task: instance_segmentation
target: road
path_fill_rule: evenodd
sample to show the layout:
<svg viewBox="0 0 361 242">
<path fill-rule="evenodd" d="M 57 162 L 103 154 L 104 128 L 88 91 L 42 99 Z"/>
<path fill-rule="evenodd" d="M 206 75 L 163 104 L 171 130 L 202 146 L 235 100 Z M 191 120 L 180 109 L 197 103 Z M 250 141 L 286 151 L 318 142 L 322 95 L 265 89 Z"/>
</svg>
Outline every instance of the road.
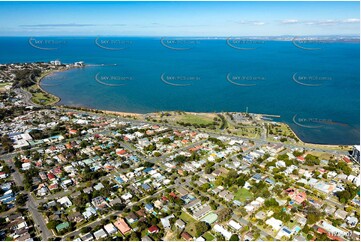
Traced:
<svg viewBox="0 0 361 242">
<path fill-rule="evenodd" d="M 34 103 L 31 101 L 32 95 L 32 94 L 25 90 L 21 88 L 17 88 L 13 90 L 16 92 L 14 93 L 18 93 L 17 94 L 22 96 L 23 98 L 24 103 L 27 105 L 36 107 L 40 107 L 41 106 Z"/>
<path fill-rule="evenodd" d="M 28 199 L 26 203 L 26 207 L 27 207 L 35 224 L 37 227 L 36 228 L 41 234 L 42 240 L 47 240 L 52 237 L 53 237 L 53 233 L 49 231 L 50 230 L 46 227 L 46 223 L 41 213 L 39 213 L 37 208 L 38 204 L 33 197 L 30 192 L 23 190 L 25 191 L 21 191 L 27 195 Z M 23 186 L 23 178 L 11 160 L 9 163 L 8 161 L 9 166 L 15 171 L 12 174 L 12 176 L 14 181 L 17 186 Z"/>
</svg>

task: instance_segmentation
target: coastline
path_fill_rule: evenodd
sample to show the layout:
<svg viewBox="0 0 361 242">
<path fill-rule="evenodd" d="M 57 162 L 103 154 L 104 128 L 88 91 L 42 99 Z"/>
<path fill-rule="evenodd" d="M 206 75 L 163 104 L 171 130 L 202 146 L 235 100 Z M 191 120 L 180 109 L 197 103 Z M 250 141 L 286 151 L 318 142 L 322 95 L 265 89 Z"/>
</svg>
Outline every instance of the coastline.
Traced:
<svg viewBox="0 0 361 242">
<path fill-rule="evenodd" d="M 79 111 L 91 112 L 96 114 L 103 113 L 101 114 L 112 115 L 121 116 L 124 118 L 133 118 L 142 117 L 146 115 L 153 114 L 151 113 L 144 113 L 146 114 L 128 112 L 116 111 L 104 110 L 100 109 L 88 108 L 84 107 L 60 106 L 59 105 L 56 107 L 64 109 L 71 109 Z M 287 123 L 279 122 L 284 124 L 288 126 L 292 132 L 299 140 L 299 141 L 298 145 L 303 146 L 307 148 L 314 148 L 323 149 L 321 148 L 332 150 L 350 150 L 352 147 L 352 145 L 332 144 L 321 144 L 305 142 L 297 136 L 297 135 L 294 131 Z M 184 113 L 191 114 L 209 114 L 211 113 L 197 112 L 186 112 Z M 162 111 L 165 112 L 176 112 L 174 111 Z M 223 134 L 218 134 L 221 135 Z"/>
<path fill-rule="evenodd" d="M 143 117 L 153 113 L 143 113 L 145 114 L 139 113 L 130 112 L 116 111 L 106 110 L 91 108 L 83 106 L 70 106 L 64 105 L 66 106 L 58 105 L 62 98 L 46 91 L 40 85 L 42 80 L 46 77 L 54 73 L 67 71 L 78 67 L 72 67 L 62 70 L 56 70 L 45 73 L 39 79 L 36 83 L 37 88 L 38 88 L 47 95 L 51 96 L 57 100 L 49 105 L 53 105 L 59 108 L 79 110 L 96 113 L 101 113 L 109 115 L 114 115 L 121 116 L 124 118 L 136 118 Z M 285 124 L 299 141 L 298 144 L 308 148 L 322 148 L 342 150 L 349 150 L 352 145 L 336 144 L 324 144 L 304 142 L 291 127 L 286 123 L 278 121 L 272 121 Z M 215 112 L 185 112 L 185 113 L 197 115 L 198 114 L 209 114 Z M 279 117 L 279 115 L 260 114 L 252 113 L 252 114 L 256 115 L 274 117 Z M 175 112 L 180 110 L 168 111 L 161 111 L 164 112 Z M 42 106 L 46 106 L 48 105 L 36 104 Z M 31 99 L 30 101 L 34 103 Z M 218 112 L 221 113 L 223 112 Z M 241 113 L 243 112 L 238 112 Z"/>
<path fill-rule="evenodd" d="M 55 105 L 61 101 L 61 98 L 60 97 L 53 94 L 44 90 L 41 86 L 41 84 L 40 86 L 42 80 L 46 77 L 50 75 L 58 72 L 61 72 L 66 71 L 71 69 L 67 69 L 65 70 L 57 70 L 51 71 L 47 73 L 44 73 L 44 75 L 42 75 L 36 83 L 37 87 L 38 88 L 43 92 L 50 96 L 51 96 L 56 99 L 56 101 L 48 105 Z"/>
</svg>

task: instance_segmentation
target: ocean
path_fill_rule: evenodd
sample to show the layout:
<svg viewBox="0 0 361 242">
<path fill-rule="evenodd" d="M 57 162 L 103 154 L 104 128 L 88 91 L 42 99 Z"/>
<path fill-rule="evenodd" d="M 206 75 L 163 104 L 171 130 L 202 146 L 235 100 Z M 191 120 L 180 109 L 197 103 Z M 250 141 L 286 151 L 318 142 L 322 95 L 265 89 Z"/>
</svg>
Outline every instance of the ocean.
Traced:
<svg viewBox="0 0 361 242">
<path fill-rule="evenodd" d="M 59 60 L 63 63 L 82 61 L 88 66 L 84 68 L 74 69 L 49 76 L 42 81 L 42 87 L 47 91 L 62 98 L 60 104 L 89 107 L 107 110 L 142 113 L 177 110 L 197 112 L 245 112 L 278 115 L 274 120 L 286 122 L 303 141 L 324 144 L 359 144 L 360 136 L 360 44 L 353 42 L 323 42 L 294 40 L 287 41 L 230 39 L 188 39 L 137 37 L 118 38 L 76 37 L 78 38 L 63 37 L 51 38 L 1 37 L 0 42 L 0 63 L 30 62 Z"/>
</svg>

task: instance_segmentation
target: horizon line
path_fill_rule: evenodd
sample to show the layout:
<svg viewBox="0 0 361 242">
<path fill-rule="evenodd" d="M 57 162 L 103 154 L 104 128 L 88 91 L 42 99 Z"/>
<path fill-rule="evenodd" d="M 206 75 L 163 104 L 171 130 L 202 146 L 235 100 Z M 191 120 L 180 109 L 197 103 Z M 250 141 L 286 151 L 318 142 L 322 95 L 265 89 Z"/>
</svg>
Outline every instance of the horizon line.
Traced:
<svg viewBox="0 0 361 242">
<path fill-rule="evenodd" d="M 317 35 L 313 34 L 309 35 L 305 34 L 299 35 L 285 34 L 287 35 L 238 35 L 216 36 L 209 35 L 209 36 L 186 35 L 113 35 L 109 34 L 111 35 L 0 35 L 0 38 L 5 37 L 153 37 L 157 38 L 174 37 L 186 37 L 207 38 L 221 38 L 242 37 L 359 37 L 360 39 L 360 34 L 331 34 Z"/>
</svg>

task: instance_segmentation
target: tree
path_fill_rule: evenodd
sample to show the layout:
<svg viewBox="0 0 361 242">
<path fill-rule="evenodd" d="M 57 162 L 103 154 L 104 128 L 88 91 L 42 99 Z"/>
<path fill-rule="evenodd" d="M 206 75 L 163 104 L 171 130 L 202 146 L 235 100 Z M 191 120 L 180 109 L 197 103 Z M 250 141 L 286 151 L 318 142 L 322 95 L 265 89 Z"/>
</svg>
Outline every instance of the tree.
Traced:
<svg viewBox="0 0 361 242">
<path fill-rule="evenodd" d="M 237 234 L 233 234 L 230 238 L 229 241 L 239 241 L 239 238 Z"/>
<path fill-rule="evenodd" d="M 80 232 L 83 234 L 85 234 L 91 231 L 92 229 L 89 227 L 85 227 L 81 228 Z"/>
<path fill-rule="evenodd" d="M 209 226 L 206 222 L 202 221 L 198 222 L 196 222 L 195 225 L 195 236 L 197 237 L 201 236 L 201 235 L 209 230 Z"/>
<path fill-rule="evenodd" d="M 229 208 L 225 208 L 221 210 L 218 215 L 218 221 L 221 222 L 228 220 L 231 216 L 232 214 L 232 210 Z"/>
<path fill-rule="evenodd" d="M 29 197 L 25 194 L 19 193 L 21 194 L 18 194 L 16 198 L 16 202 L 15 202 L 17 206 L 23 206 L 25 205 L 28 198 Z"/>
<path fill-rule="evenodd" d="M 265 202 L 265 206 L 267 207 L 278 206 L 279 204 L 276 200 L 275 198 L 269 198 L 271 199 L 267 199 Z"/>
<path fill-rule="evenodd" d="M 10 152 L 14 150 L 13 146 L 13 142 L 12 141 L 8 135 L 4 135 L 0 138 L 0 142 L 2 146 L 2 149 L 6 151 L 6 152 Z"/>
<path fill-rule="evenodd" d="M 120 211 L 122 211 L 126 206 L 126 205 L 119 203 L 117 203 L 113 205 L 113 209 Z"/>
<path fill-rule="evenodd" d="M 307 240 L 311 240 L 313 237 L 313 235 L 309 234 L 307 234 L 307 238 L 306 236 Z"/>
<path fill-rule="evenodd" d="M 55 229 L 57 225 L 61 223 L 61 221 L 56 220 L 52 220 L 48 222 L 46 226 L 47 226 L 48 229 Z"/>
</svg>

